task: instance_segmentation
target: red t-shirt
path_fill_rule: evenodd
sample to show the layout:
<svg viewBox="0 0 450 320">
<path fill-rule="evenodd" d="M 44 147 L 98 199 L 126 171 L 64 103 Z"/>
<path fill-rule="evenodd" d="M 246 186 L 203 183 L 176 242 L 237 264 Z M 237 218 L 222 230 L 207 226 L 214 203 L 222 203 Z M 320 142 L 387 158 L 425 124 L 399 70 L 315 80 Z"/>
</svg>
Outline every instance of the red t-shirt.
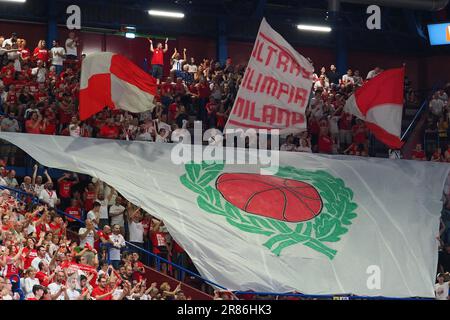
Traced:
<svg viewBox="0 0 450 320">
<path fill-rule="evenodd" d="M 96 192 L 94 191 L 89 191 L 84 193 L 85 197 L 85 201 L 84 203 L 86 212 L 87 211 L 89 211 L 93 209 L 93 205 L 96 197 Z"/>
<path fill-rule="evenodd" d="M 163 65 L 164 63 L 164 54 L 163 49 L 155 48 L 153 54 L 151 64 L 154 65 Z"/>
<path fill-rule="evenodd" d="M 10 104 L 16 104 L 18 100 L 18 99 L 17 95 L 15 91 L 9 91 L 7 95 L 6 102 Z"/>
<path fill-rule="evenodd" d="M 58 235 L 60 237 L 62 236 L 64 228 L 62 227 L 64 226 L 53 224 L 55 223 L 50 223 L 50 229 L 51 229 L 53 233 L 57 231 L 58 230 L 59 230 Z"/>
<path fill-rule="evenodd" d="M 40 125 L 34 128 L 33 129 L 34 121 L 30 119 L 31 120 L 27 120 L 25 124 L 26 128 L 26 132 L 30 134 L 40 134 Z"/>
<path fill-rule="evenodd" d="M 172 103 L 169 107 L 168 114 L 169 112 L 169 121 L 174 121 L 175 119 L 175 118 L 177 111 L 178 107 L 177 103 Z"/>
<path fill-rule="evenodd" d="M 363 129 L 366 127 L 362 125 L 354 125 L 352 129 L 354 136 L 354 143 L 359 144 L 363 144 L 365 143 L 367 138 L 365 129 L 364 131 Z"/>
<path fill-rule="evenodd" d="M 181 83 L 176 83 L 175 86 L 175 93 L 178 94 L 184 95 L 186 94 L 186 90 L 184 85 Z"/>
<path fill-rule="evenodd" d="M 24 270 L 26 270 L 30 267 L 33 260 L 33 259 L 37 257 L 37 250 L 35 249 L 30 250 L 29 248 L 24 248 L 23 252 L 24 260 Z M 28 252 L 29 252 L 28 257 L 25 257 Z"/>
<path fill-rule="evenodd" d="M 151 235 L 151 239 L 153 246 L 153 250 L 155 254 L 161 253 L 159 252 L 161 251 L 157 248 L 159 247 L 162 247 L 167 245 L 165 233 L 161 232 L 152 232 Z"/>
<path fill-rule="evenodd" d="M 61 198 L 70 198 L 71 196 L 71 189 L 75 182 L 71 181 L 64 180 L 59 183 L 59 194 Z"/>
<path fill-rule="evenodd" d="M 161 93 L 164 97 L 164 95 L 169 95 L 173 93 L 174 91 L 174 87 L 172 83 L 163 83 L 161 86 Z"/>
<path fill-rule="evenodd" d="M 331 154 L 332 152 L 333 142 L 331 138 L 325 135 L 323 135 L 319 137 L 319 143 L 318 141 L 319 151 L 321 153 L 326 153 Z"/>
<path fill-rule="evenodd" d="M 48 135 L 56 135 L 56 126 L 55 124 L 50 122 L 51 123 L 47 123 L 44 130 L 41 130 L 41 134 Z"/>
<path fill-rule="evenodd" d="M 38 102 L 44 102 L 47 98 L 48 100 L 48 95 L 46 93 L 42 92 L 38 91 L 40 92 L 35 93 L 34 97 L 37 103 Z"/>
<path fill-rule="evenodd" d="M 209 98 L 210 94 L 211 96 L 211 91 L 209 85 L 204 85 L 200 84 L 198 87 L 199 98 Z"/>
<path fill-rule="evenodd" d="M 22 59 L 26 59 L 30 57 L 31 55 L 30 50 L 25 48 L 21 50 L 20 53 Z"/>
<path fill-rule="evenodd" d="M 81 220 L 81 209 L 78 207 L 68 207 L 67 209 L 66 207 L 65 213 L 74 217 L 80 220 Z M 68 221 L 71 222 L 75 221 L 74 219 L 68 218 Z"/>
<path fill-rule="evenodd" d="M 208 115 L 211 115 L 215 110 L 216 112 L 216 106 L 217 108 L 216 104 L 212 103 L 211 104 L 210 102 L 206 104 L 206 108 Z"/>
<path fill-rule="evenodd" d="M 422 151 L 418 151 L 414 150 L 412 153 L 412 156 L 416 159 L 425 159 L 426 157 L 425 153 L 422 149 Z"/>
<path fill-rule="evenodd" d="M 104 289 L 103 289 L 98 286 L 92 291 L 91 296 L 95 298 L 98 296 L 100 296 L 104 295 L 110 291 L 106 286 Z M 105 297 L 100 300 L 112 300 L 112 295 L 109 295 Z"/>
<path fill-rule="evenodd" d="M 35 49 L 33 53 L 33 56 L 36 57 L 37 60 L 42 60 L 43 62 L 47 62 L 49 58 L 48 50 L 44 49 L 36 48 Z"/>
<path fill-rule="evenodd" d="M 41 286 L 47 287 L 50 283 L 48 275 L 41 271 L 38 271 L 35 276 L 39 281 Z"/>
<path fill-rule="evenodd" d="M 119 130 L 117 126 L 115 126 L 103 125 L 100 130 L 100 133 L 101 137 L 105 138 L 109 138 L 114 139 L 118 138 L 119 134 Z"/>
</svg>

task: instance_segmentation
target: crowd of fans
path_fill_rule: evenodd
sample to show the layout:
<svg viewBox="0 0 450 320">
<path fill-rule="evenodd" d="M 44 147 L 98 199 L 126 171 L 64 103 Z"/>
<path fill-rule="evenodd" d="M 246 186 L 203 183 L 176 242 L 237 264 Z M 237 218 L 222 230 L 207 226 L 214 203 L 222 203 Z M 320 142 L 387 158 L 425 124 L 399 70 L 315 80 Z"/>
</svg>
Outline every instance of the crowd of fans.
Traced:
<svg viewBox="0 0 450 320">
<path fill-rule="evenodd" d="M 44 177 L 38 175 L 39 167 L 35 165 L 33 175 L 18 181 L 13 170 L 6 171 L 4 167 L 16 165 L 17 148 L 3 141 L 0 151 L 3 166 L 0 173 L 0 185 L 26 192 L 27 197 L 4 190 L 0 198 L 0 272 L 0 299 L 56 300 L 144 300 L 187 299 L 180 285 L 174 289 L 167 283 L 146 283 L 145 266 L 160 267 L 162 272 L 184 281 L 178 271 L 142 253 L 141 248 L 195 271 L 191 261 L 184 251 L 170 236 L 162 221 L 125 200 L 117 191 L 100 181 L 67 172 L 56 181 L 44 170 Z M 245 71 L 245 65 L 234 65 L 230 58 L 224 66 L 208 58 L 197 64 L 194 58 L 187 59 L 187 49 L 182 50 L 183 56 L 175 48 L 171 60 L 170 76 L 163 79 L 164 54 L 169 50 L 167 44 L 149 42 L 152 59 L 152 73 L 159 83 L 156 109 L 139 114 L 107 109 L 81 123 L 78 117 L 78 98 L 82 56 L 79 50 L 80 40 L 73 31 L 62 47 L 58 41 L 53 41 L 50 51 L 43 39 L 32 52 L 28 49 L 26 40 L 12 34 L 10 38 L 0 37 L 0 131 L 54 135 L 162 142 L 171 142 L 171 133 L 176 129 L 191 129 L 195 121 L 201 121 L 205 130 L 211 128 L 224 129 Z M 312 152 L 369 156 L 369 133 L 364 123 L 344 111 L 345 100 L 360 86 L 383 71 L 378 67 L 371 71 L 364 80 L 357 69 L 340 76 L 333 65 L 328 70 L 324 67 L 314 76 L 312 97 L 307 111 L 308 131 L 286 137 L 280 150 L 298 152 Z M 437 124 L 440 146 L 447 145 L 449 116 L 448 88 L 438 91 L 430 104 L 432 123 Z M 431 156 L 431 161 L 450 161 L 450 148 L 445 151 L 442 147 Z M 407 79 L 405 87 L 406 103 L 417 103 L 418 100 Z M 419 145 L 413 156 L 417 160 L 429 160 Z M 214 299 L 232 299 L 236 297 L 229 293 L 216 291 Z M 447 191 L 446 211 L 450 210 L 450 197 Z M 69 217 L 58 214 L 56 209 L 65 212 Z M 34 197 L 40 200 L 40 204 L 33 201 Z"/>
</svg>

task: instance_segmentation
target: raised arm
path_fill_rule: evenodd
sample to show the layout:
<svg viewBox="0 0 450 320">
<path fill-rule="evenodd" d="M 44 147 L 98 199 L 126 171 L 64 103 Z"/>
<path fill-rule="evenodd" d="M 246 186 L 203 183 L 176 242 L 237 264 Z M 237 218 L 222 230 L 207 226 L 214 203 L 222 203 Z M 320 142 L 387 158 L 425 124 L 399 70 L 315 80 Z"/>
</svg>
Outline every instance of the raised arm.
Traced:
<svg viewBox="0 0 450 320">
<path fill-rule="evenodd" d="M 33 168 L 32 183 L 32 185 L 35 185 L 36 178 L 37 176 L 38 166 L 36 163 Z"/>
<path fill-rule="evenodd" d="M 166 38 L 165 43 L 165 47 L 163 51 L 165 54 L 168 50 L 168 38 Z"/>
<path fill-rule="evenodd" d="M 153 42 L 149 37 L 148 40 L 150 44 L 150 50 L 153 54 L 154 51 Z"/>
<path fill-rule="evenodd" d="M 176 58 L 175 57 L 178 52 L 176 48 L 174 48 L 174 52 L 171 58 L 172 60 Z"/>
<path fill-rule="evenodd" d="M 186 55 L 187 50 L 185 47 L 183 50 L 183 56 L 184 62 L 187 62 L 187 53 Z"/>
<path fill-rule="evenodd" d="M 47 170 L 45 170 L 44 173 L 45 177 L 46 175 L 47 181 L 47 182 L 53 184 L 53 182 L 50 176 L 51 175 L 49 175 Z"/>
</svg>

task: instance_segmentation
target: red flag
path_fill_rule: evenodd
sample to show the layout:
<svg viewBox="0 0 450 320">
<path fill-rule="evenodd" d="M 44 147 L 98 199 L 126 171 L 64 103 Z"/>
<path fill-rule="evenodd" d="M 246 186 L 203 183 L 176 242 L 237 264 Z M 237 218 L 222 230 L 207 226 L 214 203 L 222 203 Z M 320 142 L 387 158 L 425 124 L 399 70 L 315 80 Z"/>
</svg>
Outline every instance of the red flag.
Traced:
<svg viewBox="0 0 450 320">
<path fill-rule="evenodd" d="M 135 113 L 139 113 L 154 109 L 154 98 L 157 94 L 157 87 L 156 80 L 122 55 L 106 52 L 89 55 L 83 61 L 82 66 L 80 90 L 80 119 L 84 120 L 108 107 L 111 109 L 123 109 Z"/>
<path fill-rule="evenodd" d="M 385 71 L 371 80 L 358 90 L 348 100 L 345 107 L 345 111 L 352 114 L 365 121 L 367 127 L 375 136 L 379 140 L 392 149 L 400 149 L 404 143 L 400 140 L 402 119 L 402 114 L 404 102 L 404 86 L 405 68 L 398 68 Z"/>
</svg>

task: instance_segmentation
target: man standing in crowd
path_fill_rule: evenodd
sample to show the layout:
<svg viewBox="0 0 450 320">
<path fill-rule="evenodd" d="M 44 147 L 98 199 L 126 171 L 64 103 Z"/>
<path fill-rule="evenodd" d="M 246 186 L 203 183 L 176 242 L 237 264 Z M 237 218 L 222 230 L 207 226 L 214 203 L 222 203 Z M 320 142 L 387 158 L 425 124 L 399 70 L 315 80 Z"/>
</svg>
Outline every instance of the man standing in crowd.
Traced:
<svg viewBox="0 0 450 320">
<path fill-rule="evenodd" d="M 65 48 L 61 47 L 58 40 L 54 40 L 52 49 L 50 51 L 50 57 L 52 62 L 52 66 L 54 66 L 56 70 L 55 71 L 58 76 L 62 73 L 64 60 L 66 53 Z"/>
<path fill-rule="evenodd" d="M 67 60 L 71 60 L 71 61 L 79 59 L 78 58 L 78 52 L 79 40 L 77 36 L 76 38 L 75 32 L 70 32 L 69 34 L 69 38 L 67 39 L 65 44 L 66 48 L 67 56 L 66 55 Z"/>
<path fill-rule="evenodd" d="M 159 85 L 163 76 L 164 60 L 164 55 L 168 50 L 168 37 L 165 42 L 165 46 L 163 50 L 163 44 L 158 42 L 156 50 L 153 46 L 153 41 L 150 39 L 148 39 L 150 43 L 150 50 L 153 54 L 151 62 L 152 66 L 152 76 L 157 79 L 157 84 Z"/>
</svg>

